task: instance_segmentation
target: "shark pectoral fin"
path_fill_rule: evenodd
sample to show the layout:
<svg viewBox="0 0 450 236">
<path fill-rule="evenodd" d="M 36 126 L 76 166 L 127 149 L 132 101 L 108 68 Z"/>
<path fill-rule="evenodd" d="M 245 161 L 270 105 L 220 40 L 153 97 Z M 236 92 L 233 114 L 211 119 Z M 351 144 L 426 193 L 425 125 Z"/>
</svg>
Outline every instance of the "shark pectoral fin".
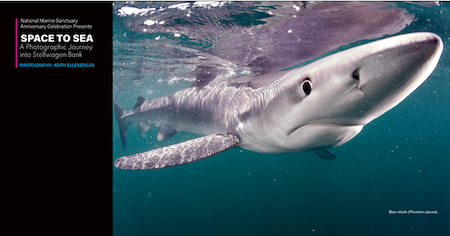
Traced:
<svg viewBox="0 0 450 236">
<path fill-rule="evenodd" d="M 116 159 L 114 163 L 115 167 L 119 169 L 132 170 L 141 170 L 156 169 L 180 165 L 200 160 L 214 155 L 229 149 L 240 143 L 239 137 L 229 134 L 225 136 L 220 134 L 212 134 L 207 136 L 206 136 L 181 143 L 153 150 L 147 152 L 130 155 Z"/>
<path fill-rule="evenodd" d="M 313 150 L 313 151 L 322 158 L 324 159 L 331 160 L 335 159 L 336 157 L 333 153 L 325 148 L 321 148 L 323 149 L 319 149 Z"/>
<path fill-rule="evenodd" d="M 161 123 L 159 126 L 159 131 L 157 135 L 157 140 L 160 141 L 167 139 L 171 137 L 175 134 L 177 133 L 176 129 L 164 123 Z"/>
</svg>

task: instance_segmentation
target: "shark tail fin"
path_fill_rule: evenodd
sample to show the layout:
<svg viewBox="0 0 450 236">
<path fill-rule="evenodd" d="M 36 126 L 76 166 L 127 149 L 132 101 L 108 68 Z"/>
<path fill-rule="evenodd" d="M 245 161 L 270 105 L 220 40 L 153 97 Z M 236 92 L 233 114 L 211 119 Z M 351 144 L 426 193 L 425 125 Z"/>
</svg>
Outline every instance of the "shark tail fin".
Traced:
<svg viewBox="0 0 450 236">
<path fill-rule="evenodd" d="M 115 116 L 117 121 L 119 125 L 120 135 L 123 148 L 125 148 L 127 131 L 127 128 L 129 124 L 129 122 L 125 122 L 123 117 L 126 112 L 117 102 L 116 99 L 120 91 L 120 89 L 116 94 L 114 98 L 114 106 Z"/>
</svg>

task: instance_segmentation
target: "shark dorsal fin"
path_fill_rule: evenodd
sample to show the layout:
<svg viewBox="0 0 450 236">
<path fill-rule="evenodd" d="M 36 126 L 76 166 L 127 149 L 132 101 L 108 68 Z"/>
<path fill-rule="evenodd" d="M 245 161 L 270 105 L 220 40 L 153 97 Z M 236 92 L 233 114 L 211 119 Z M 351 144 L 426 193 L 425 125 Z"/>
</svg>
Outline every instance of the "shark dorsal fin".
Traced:
<svg viewBox="0 0 450 236">
<path fill-rule="evenodd" d="M 190 86 L 192 87 L 196 87 L 201 88 L 207 85 L 213 80 L 216 78 L 217 74 L 214 69 L 214 68 L 206 66 L 198 66 L 193 73 L 195 74 L 196 79 L 192 85 Z"/>
<path fill-rule="evenodd" d="M 138 97 L 137 101 L 133 109 L 133 110 L 142 105 L 146 100 L 146 99 L 142 97 Z"/>
</svg>

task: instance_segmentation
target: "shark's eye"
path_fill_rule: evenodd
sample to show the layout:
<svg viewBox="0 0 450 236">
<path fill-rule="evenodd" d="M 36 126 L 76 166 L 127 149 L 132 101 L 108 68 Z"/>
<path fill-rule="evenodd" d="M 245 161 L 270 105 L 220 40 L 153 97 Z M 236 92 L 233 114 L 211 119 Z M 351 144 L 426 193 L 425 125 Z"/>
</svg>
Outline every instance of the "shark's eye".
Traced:
<svg viewBox="0 0 450 236">
<path fill-rule="evenodd" d="M 308 95 L 311 93 L 312 89 L 312 84 L 310 79 L 309 78 L 305 78 L 304 82 L 303 80 L 301 87 L 302 85 L 302 89 L 305 94 Z"/>
<path fill-rule="evenodd" d="M 353 79 L 358 80 L 359 82 L 360 77 L 358 69 L 356 69 L 353 73 L 352 75 Z"/>
</svg>

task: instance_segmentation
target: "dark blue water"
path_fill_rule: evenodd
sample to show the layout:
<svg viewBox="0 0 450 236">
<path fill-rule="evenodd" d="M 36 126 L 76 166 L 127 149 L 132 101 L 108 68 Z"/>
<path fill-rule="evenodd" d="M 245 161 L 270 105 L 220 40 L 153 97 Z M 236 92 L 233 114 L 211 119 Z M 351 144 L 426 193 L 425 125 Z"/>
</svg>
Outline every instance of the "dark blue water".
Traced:
<svg viewBox="0 0 450 236">
<path fill-rule="evenodd" d="M 122 149 L 117 122 L 113 115 L 113 156 L 111 162 L 113 170 L 113 235 L 346 235 L 450 235 L 450 39 L 450 3 L 444 2 L 437 5 L 427 5 L 400 3 L 396 5 L 414 16 L 414 20 L 397 34 L 425 31 L 437 33 L 444 42 L 444 51 L 436 70 L 419 88 L 395 108 L 369 124 L 352 140 L 342 146 L 332 149 L 338 158 L 332 161 L 323 160 L 312 153 L 271 155 L 258 153 L 236 148 L 201 161 L 171 168 L 143 171 L 126 171 L 116 169 L 112 164 L 116 158 L 187 140 L 199 136 L 181 132 L 166 141 L 156 141 L 157 128 L 150 128 L 146 138 L 140 136 L 138 125 L 129 125 L 126 150 Z M 150 99 L 188 87 L 194 79 L 187 73 L 199 65 L 198 54 L 209 50 L 237 28 L 260 27 L 281 12 L 276 4 L 257 7 L 253 4 L 220 3 L 199 6 L 185 5 L 169 8 L 176 3 L 139 3 L 127 5 L 141 11 L 133 15 L 122 13 L 125 2 L 114 4 L 114 90 L 123 89 L 117 100 L 127 110 L 132 108 L 139 95 Z M 434 211 L 434 214 L 408 213 L 410 211 Z M 389 214 L 389 211 L 407 210 L 406 214 Z M 234 68 L 234 72 L 244 74 L 248 72 L 241 68 Z M 351 46 L 377 39 L 356 41 Z M 206 62 L 218 66 L 217 59 Z M 350 46 L 342 45 L 341 50 Z"/>
</svg>

